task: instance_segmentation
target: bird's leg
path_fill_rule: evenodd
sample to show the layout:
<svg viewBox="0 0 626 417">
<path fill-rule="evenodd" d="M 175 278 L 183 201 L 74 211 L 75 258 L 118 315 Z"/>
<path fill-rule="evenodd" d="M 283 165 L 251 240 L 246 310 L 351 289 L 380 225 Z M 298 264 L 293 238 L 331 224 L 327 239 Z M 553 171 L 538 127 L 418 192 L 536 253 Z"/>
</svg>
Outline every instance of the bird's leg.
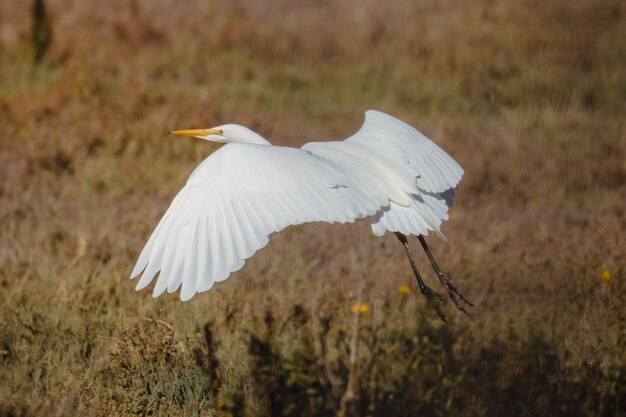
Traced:
<svg viewBox="0 0 626 417">
<path fill-rule="evenodd" d="M 427 286 L 425 284 L 417 268 L 417 266 L 413 258 L 409 247 L 407 238 L 403 233 L 395 232 L 398 239 L 399 239 L 403 246 L 412 268 L 421 292 L 428 300 L 430 304 L 442 321 L 446 321 L 445 315 L 441 309 L 439 303 L 445 301 L 444 297 Z"/>
<path fill-rule="evenodd" d="M 447 290 L 449 297 L 457 308 L 468 316 L 469 314 L 464 307 L 460 300 L 472 308 L 474 304 L 463 296 L 457 289 L 447 278 L 441 270 L 435 260 L 427 244 L 423 235 L 418 235 L 418 238 L 437 275 L 442 286 Z"/>
</svg>

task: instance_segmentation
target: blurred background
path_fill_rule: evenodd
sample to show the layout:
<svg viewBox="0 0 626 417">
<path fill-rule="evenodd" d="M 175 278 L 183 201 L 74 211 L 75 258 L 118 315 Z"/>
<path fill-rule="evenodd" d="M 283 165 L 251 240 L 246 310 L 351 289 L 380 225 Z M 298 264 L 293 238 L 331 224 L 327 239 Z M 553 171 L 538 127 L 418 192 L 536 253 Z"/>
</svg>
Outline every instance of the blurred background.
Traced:
<svg viewBox="0 0 626 417">
<path fill-rule="evenodd" d="M 115 0 L 100 2 L 65 0 L 0 1 L 0 416 L 70 415 L 301 416 L 616 416 L 626 414 L 625 288 L 626 230 L 626 5 L 620 0 L 447 0 L 389 1 Z M 148 236 L 194 167 L 217 147 L 197 140 L 167 137 L 168 130 L 238 123 L 250 126 L 278 145 L 298 146 L 308 141 L 345 138 L 358 129 L 368 108 L 383 110 L 414 125 L 455 157 L 466 170 L 449 220 L 442 226 L 449 245 L 432 236 L 427 240 L 444 271 L 476 306 L 467 318 L 447 304 L 448 324 L 442 324 L 420 295 L 401 247 L 393 235 L 375 239 L 366 220 L 353 225 L 310 224 L 291 228 L 270 238 L 270 244 L 223 283 L 183 304 L 175 293 L 153 300 L 149 290 L 136 293 L 128 276 Z M 412 242 L 427 283 L 437 288 L 436 279 L 416 241 Z"/>
</svg>

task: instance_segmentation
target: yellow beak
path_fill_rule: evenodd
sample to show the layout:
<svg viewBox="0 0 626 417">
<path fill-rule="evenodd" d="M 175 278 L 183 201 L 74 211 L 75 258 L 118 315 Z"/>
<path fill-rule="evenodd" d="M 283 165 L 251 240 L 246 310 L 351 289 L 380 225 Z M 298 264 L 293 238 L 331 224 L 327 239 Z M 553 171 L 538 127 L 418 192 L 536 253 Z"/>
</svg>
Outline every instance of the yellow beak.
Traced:
<svg viewBox="0 0 626 417">
<path fill-rule="evenodd" d="M 224 131 L 217 129 L 191 129 L 189 130 L 180 130 L 169 132 L 170 135 L 181 136 L 200 137 L 204 137 L 210 135 L 223 135 Z"/>
</svg>

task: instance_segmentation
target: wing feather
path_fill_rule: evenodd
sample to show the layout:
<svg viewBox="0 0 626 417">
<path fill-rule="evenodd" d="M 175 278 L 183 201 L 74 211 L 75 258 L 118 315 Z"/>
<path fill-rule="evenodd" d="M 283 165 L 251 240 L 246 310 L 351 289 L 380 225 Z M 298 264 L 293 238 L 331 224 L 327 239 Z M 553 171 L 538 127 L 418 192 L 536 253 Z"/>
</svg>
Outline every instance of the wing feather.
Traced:
<svg viewBox="0 0 626 417">
<path fill-rule="evenodd" d="M 432 193 L 443 192 L 448 189 L 453 188 L 458 184 L 463 174 L 463 170 L 453 158 L 413 127 L 396 118 L 381 112 L 370 110 L 366 112 L 365 122 L 362 127 L 357 133 L 346 140 L 348 142 L 356 142 L 375 149 L 387 149 L 398 165 L 404 164 L 410 166 L 415 176 L 415 185 L 424 191 Z M 446 171 L 441 167 L 445 165 L 449 167 Z"/>
<path fill-rule="evenodd" d="M 314 153 L 332 159 L 354 172 L 353 177 L 367 182 L 367 187 L 374 193 L 382 193 L 390 200 L 372 218 L 372 230 L 377 235 L 382 235 L 387 230 L 417 235 L 426 234 L 431 231 L 441 235 L 439 229 L 441 222 L 447 218 L 447 212 L 452 203 L 450 191 L 454 190 L 463 175 L 463 170 L 448 154 L 414 128 L 398 119 L 380 112 L 370 110 L 366 112 L 365 122 L 359 131 L 344 141 L 324 142 L 314 142 L 307 144 L 302 148 Z"/>
<path fill-rule="evenodd" d="M 153 296 L 175 291 L 182 286 L 181 299 L 186 300 L 198 292 L 208 290 L 214 283 L 225 279 L 234 271 L 242 267 L 245 260 L 267 244 L 269 235 L 289 225 L 315 221 L 348 222 L 373 214 L 383 205 L 388 204 L 388 200 L 380 195 L 370 196 L 361 184 L 357 184 L 343 167 L 331 160 L 301 149 L 232 143 L 224 146 L 210 156 L 195 169 L 184 188 L 178 194 L 146 244 L 132 273 L 132 278 L 143 273 L 137 288 L 145 288 L 160 270 L 153 292 Z"/>
<path fill-rule="evenodd" d="M 195 277 L 193 277 L 194 281 L 193 287 L 196 293 L 201 284 L 202 278 L 203 277 L 208 275 L 208 270 L 210 266 L 210 242 L 208 237 L 207 222 L 207 218 L 206 213 L 200 216 L 198 224 L 198 269 Z"/>
<path fill-rule="evenodd" d="M 198 271 L 198 265 L 200 256 L 196 257 L 185 257 L 183 263 L 183 269 L 182 276 L 189 278 L 182 281 L 181 299 L 186 300 L 191 298 L 196 293 L 196 278 Z M 186 249 L 193 247 L 200 248 L 198 241 L 198 230 L 199 220 L 191 229 L 191 237 L 186 246 Z M 199 250 L 198 253 L 202 253 Z"/>
</svg>

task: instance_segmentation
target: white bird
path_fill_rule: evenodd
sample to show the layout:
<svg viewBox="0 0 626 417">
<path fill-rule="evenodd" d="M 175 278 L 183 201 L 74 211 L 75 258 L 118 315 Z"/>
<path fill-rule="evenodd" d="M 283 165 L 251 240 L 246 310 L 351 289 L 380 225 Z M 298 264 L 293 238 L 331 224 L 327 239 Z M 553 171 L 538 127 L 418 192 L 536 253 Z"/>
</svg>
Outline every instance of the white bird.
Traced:
<svg viewBox="0 0 626 417">
<path fill-rule="evenodd" d="M 445 319 L 438 303 L 443 297 L 425 285 L 412 258 L 406 235 L 417 235 L 450 298 L 459 309 L 466 313 L 460 301 L 471 305 L 446 278 L 437 265 L 423 237 L 432 231 L 441 237 L 440 225 L 448 216 L 456 188 L 464 171 L 453 158 L 414 128 L 398 119 L 378 111 L 368 110 L 365 115 L 364 124 L 356 134 L 342 141 L 310 142 L 299 148 L 274 146 L 258 134 L 243 126 L 230 124 L 204 129 L 173 131 L 171 135 L 188 136 L 226 144 L 210 155 L 194 170 L 183 189 L 176 196 L 144 247 L 131 274 L 131 280 L 143 272 L 136 290 L 146 288 L 160 271 L 153 290 L 154 298 L 166 291 L 174 292 L 182 285 L 180 300 L 190 300 L 196 293 L 209 290 L 213 285 L 243 267 L 245 261 L 268 243 L 268 236 L 291 225 L 317 221 L 346 223 L 370 216 L 373 234 L 379 236 L 388 231 L 395 232 L 402 243 L 410 261 L 421 291 L 429 300 L 441 318 Z"/>
</svg>

